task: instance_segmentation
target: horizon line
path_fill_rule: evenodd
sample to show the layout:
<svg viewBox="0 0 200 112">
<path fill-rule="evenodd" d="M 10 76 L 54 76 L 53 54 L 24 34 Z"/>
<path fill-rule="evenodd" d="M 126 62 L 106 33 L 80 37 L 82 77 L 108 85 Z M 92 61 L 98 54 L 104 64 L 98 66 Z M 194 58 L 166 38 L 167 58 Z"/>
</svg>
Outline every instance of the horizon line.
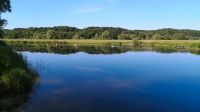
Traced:
<svg viewBox="0 0 200 112">
<path fill-rule="evenodd" d="M 36 28 L 46 28 L 61 27 L 73 27 L 79 29 L 84 29 L 92 27 L 108 28 L 119 28 L 129 30 L 141 30 L 145 31 L 158 30 L 167 29 L 182 30 L 191 30 L 200 31 L 200 29 L 196 29 L 184 28 L 179 28 L 165 27 L 160 28 L 146 29 L 134 29 L 122 27 L 116 26 L 94 26 L 80 27 L 65 25 L 56 25 L 54 26 L 34 26 L 26 27 L 22 27 L 8 28 L 4 27 L 4 30 L 8 30 L 21 29 Z"/>
</svg>

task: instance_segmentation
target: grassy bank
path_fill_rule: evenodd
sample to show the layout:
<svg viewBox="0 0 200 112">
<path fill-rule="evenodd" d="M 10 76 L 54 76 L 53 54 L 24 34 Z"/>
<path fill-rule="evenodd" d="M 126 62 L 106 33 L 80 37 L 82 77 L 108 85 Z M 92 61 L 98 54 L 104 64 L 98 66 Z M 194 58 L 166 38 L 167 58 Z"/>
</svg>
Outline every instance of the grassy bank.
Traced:
<svg viewBox="0 0 200 112">
<path fill-rule="evenodd" d="M 29 66 L 26 61 L 25 61 L 21 55 L 15 52 L 9 47 L 4 45 L 0 45 L 0 69 L 0 95 L 5 92 L 8 93 L 16 94 L 20 93 L 19 94 L 23 93 L 27 91 L 30 91 L 37 77 L 37 73 L 33 70 L 29 68 Z"/>
<path fill-rule="evenodd" d="M 19 54 L 15 52 L 9 47 L 5 45 L 6 44 L 0 42 L 0 111 L 3 112 L 14 112 L 19 105 L 23 105 L 28 99 L 31 94 L 34 87 L 37 84 L 39 77 L 35 70 L 31 69 L 27 63 L 26 60 L 23 59 L 22 55 Z"/>
<path fill-rule="evenodd" d="M 23 43 L 31 43 L 29 44 L 34 43 L 51 43 L 66 44 L 101 44 L 116 43 L 122 43 L 124 44 L 134 42 L 131 40 L 72 40 L 74 39 L 69 40 L 63 39 L 65 40 L 59 39 L 44 40 L 42 39 L 1 39 L 0 41 L 8 42 Z"/>
<path fill-rule="evenodd" d="M 118 45 L 127 45 L 131 46 L 131 45 L 148 46 L 168 46 L 177 48 L 194 49 L 200 49 L 200 40 L 58 40 L 60 39 L 54 40 L 56 39 L 52 40 L 32 39 L 1 39 L 0 41 L 3 41 L 8 44 L 55 44 L 53 45 L 60 44 L 83 44 L 87 45 L 94 44 L 101 44 Z"/>
</svg>

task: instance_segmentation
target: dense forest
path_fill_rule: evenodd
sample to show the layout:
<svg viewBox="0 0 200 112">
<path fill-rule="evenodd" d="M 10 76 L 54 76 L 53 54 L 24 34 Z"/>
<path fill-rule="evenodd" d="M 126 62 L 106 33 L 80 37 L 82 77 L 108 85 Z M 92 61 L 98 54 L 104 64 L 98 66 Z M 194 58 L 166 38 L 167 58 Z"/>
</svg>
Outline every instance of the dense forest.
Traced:
<svg viewBox="0 0 200 112">
<path fill-rule="evenodd" d="M 3 38 L 8 39 L 113 39 L 118 40 L 116 39 L 123 40 L 129 40 L 133 39 L 144 40 L 195 40 L 200 39 L 200 31 L 194 30 L 190 30 L 184 29 L 186 30 L 170 29 L 149 30 L 130 30 L 121 28 L 107 27 L 90 27 L 82 29 L 77 28 L 73 27 L 63 26 L 59 26 L 55 27 L 44 27 L 36 28 L 32 27 L 28 28 L 18 28 L 10 30 L 9 29 L 5 29 L 4 31 Z"/>
</svg>

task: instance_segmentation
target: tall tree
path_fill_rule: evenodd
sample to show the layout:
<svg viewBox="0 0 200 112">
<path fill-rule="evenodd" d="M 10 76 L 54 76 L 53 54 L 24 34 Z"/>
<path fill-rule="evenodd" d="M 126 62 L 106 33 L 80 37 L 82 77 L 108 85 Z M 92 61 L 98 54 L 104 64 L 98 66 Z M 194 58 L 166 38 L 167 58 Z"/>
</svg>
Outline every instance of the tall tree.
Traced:
<svg viewBox="0 0 200 112">
<path fill-rule="evenodd" d="M 7 12 L 11 12 L 11 7 L 10 0 L 0 0 L 0 38 L 2 38 L 2 30 L 4 25 L 5 25 L 7 21 L 6 20 L 1 18 L 1 14 Z"/>
</svg>

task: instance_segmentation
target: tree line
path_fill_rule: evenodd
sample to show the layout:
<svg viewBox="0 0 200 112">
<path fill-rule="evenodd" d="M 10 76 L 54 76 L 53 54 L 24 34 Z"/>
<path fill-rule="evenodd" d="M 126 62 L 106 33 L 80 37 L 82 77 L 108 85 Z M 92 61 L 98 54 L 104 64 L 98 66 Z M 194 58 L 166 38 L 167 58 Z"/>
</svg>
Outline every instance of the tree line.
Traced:
<svg viewBox="0 0 200 112">
<path fill-rule="evenodd" d="M 149 30 L 130 30 L 121 28 L 107 27 L 90 27 L 82 29 L 66 26 L 57 26 L 55 27 L 42 27 L 36 28 L 38 27 L 22 28 L 16 28 L 11 30 L 9 29 L 5 29 L 3 34 L 3 38 L 8 39 L 98 39 L 103 39 L 107 40 L 111 39 L 120 40 L 130 40 L 134 39 L 141 40 L 195 40 L 200 39 L 200 31 L 196 30 L 189 30 L 185 29 L 185 30 L 172 29 L 168 28 L 169 29 Z"/>
</svg>

